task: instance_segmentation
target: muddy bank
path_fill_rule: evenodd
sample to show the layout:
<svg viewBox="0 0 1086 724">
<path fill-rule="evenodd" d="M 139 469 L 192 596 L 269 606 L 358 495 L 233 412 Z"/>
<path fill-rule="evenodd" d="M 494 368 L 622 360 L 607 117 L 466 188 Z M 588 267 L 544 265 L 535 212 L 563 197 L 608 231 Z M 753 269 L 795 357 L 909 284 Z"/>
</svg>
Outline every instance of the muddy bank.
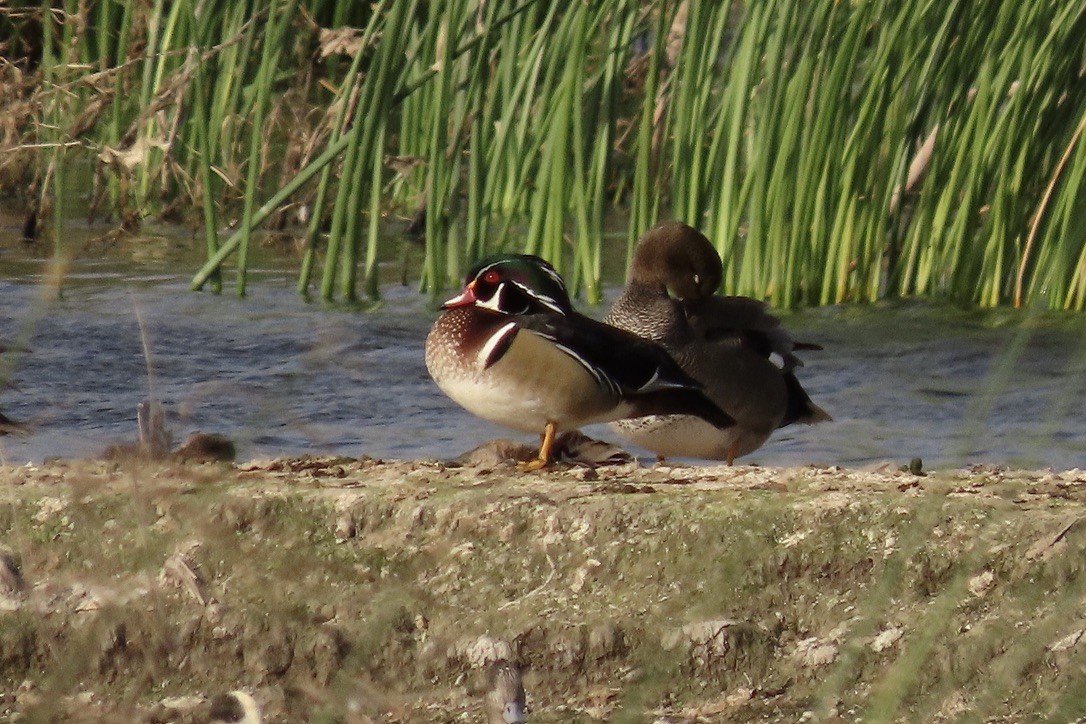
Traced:
<svg viewBox="0 0 1086 724">
<path fill-rule="evenodd" d="M 1086 713 L 1085 612 L 1086 474 L 975 469 L 925 475 L 804 468 L 610 466 L 524 475 L 502 464 L 453 467 L 436 463 L 296 458 L 243 465 L 68 462 L 0 469 L 0 663 L 0 719 L 177 722 L 206 721 L 210 697 L 235 688 L 253 693 L 269 721 L 481 721 L 482 668 L 499 655 L 522 662 L 532 721 L 952 720 L 968 718 L 1071 720 Z"/>
</svg>

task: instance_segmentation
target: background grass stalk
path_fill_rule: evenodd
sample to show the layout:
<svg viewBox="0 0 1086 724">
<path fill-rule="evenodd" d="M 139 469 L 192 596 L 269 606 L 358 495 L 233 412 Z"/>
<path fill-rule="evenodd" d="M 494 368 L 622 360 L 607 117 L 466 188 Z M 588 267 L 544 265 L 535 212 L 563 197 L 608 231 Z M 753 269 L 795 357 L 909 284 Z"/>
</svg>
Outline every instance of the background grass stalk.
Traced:
<svg viewBox="0 0 1086 724">
<path fill-rule="evenodd" d="M 238 246 L 236 289 L 238 296 L 244 296 L 247 280 L 248 252 L 253 223 L 255 196 L 261 174 L 261 151 L 266 138 L 263 123 L 269 100 L 271 85 L 278 68 L 282 38 L 293 17 L 297 0 L 283 0 L 281 12 L 278 0 L 271 0 L 268 10 L 268 26 L 255 83 L 256 89 L 256 98 L 254 103 L 252 128 L 250 136 L 246 188 L 241 221 L 241 235 Z"/>
</svg>

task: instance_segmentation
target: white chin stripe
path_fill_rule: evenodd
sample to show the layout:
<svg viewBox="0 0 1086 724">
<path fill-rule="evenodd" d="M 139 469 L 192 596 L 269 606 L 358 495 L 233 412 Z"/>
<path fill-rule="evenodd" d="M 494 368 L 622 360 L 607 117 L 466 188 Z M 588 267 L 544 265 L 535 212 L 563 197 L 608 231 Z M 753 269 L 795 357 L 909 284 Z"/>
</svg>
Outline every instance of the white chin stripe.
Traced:
<svg viewBox="0 0 1086 724">
<path fill-rule="evenodd" d="M 494 294 L 488 300 L 478 299 L 475 305 L 497 312 L 504 313 L 501 303 L 502 295 L 505 288 L 505 282 L 501 282 L 497 287 Z"/>
<path fill-rule="evenodd" d="M 785 361 L 782 355 L 776 352 L 772 352 L 769 357 L 769 361 L 779 369 L 784 369 Z"/>
</svg>

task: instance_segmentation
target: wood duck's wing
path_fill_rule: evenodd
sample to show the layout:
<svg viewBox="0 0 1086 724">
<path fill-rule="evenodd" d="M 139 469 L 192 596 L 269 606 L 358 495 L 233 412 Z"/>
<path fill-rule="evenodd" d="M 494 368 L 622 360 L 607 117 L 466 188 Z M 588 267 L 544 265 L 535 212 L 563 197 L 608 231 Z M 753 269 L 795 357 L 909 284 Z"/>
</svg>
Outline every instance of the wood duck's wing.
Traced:
<svg viewBox="0 0 1086 724">
<path fill-rule="evenodd" d="M 604 387 L 616 395 L 636 404 L 639 415 L 658 414 L 695 414 L 722 429 L 735 424 L 735 420 L 722 411 L 705 396 L 699 383 L 687 375 L 662 347 L 623 330 L 615 328 L 577 313 L 564 315 L 527 315 L 517 318 L 518 326 L 523 330 L 543 337 L 576 360 Z"/>
<path fill-rule="evenodd" d="M 685 374 L 663 348 L 624 331 L 580 315 L 530 315 L 518 318 L 519 326 L 549 340 L 578 361 L 604 384 L 620 394 L 640 393 L 663 389 L 687 388 L 700 389 L 701 385 Z"/>
</svg>

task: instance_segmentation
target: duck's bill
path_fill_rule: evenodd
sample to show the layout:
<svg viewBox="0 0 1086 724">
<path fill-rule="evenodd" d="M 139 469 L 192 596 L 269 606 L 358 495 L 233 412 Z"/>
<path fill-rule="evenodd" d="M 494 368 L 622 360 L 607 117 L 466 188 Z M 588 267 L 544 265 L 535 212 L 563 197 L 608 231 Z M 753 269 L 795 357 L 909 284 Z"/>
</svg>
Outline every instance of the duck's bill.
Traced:
<svg viewBox="0 0 1086 724">
<path fill-rule="evenodd" d="M 474 292 L 473 285 L 467 285 L 460 294 L 444 302 L 439 308 L 443 310 L 472 305 L 478 300 Z"/>
</svg>

